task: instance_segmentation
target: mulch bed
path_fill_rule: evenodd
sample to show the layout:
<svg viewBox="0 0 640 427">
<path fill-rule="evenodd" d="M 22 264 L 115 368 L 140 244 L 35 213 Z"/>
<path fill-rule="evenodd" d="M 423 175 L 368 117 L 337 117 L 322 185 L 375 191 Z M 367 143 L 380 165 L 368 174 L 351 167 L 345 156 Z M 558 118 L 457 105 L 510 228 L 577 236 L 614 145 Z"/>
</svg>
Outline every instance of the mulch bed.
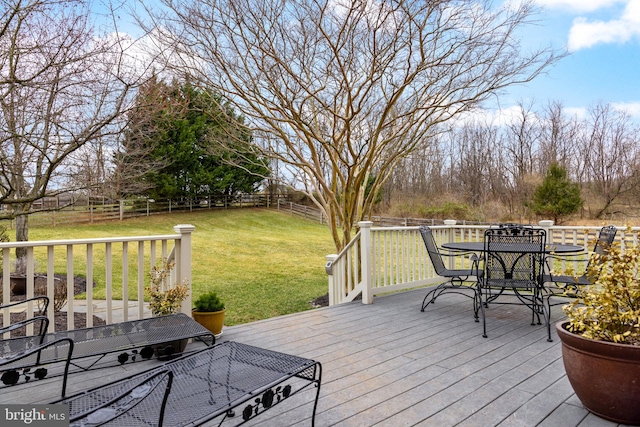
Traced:
<svg viewBox="0 0 640 427">
<path fill-rule="evenodd" d="M 67 312 L 62 311 L 55 313 L 55 331 L 63 331 L 67 330 Z M 74 276 L 74 294 L 77 295 L 86 292 L 86 278 L 79 276 Z M 76 329 L 86 327 L 86 313 L 78 312 L 74 312 L 74 325 Z M 11 313 L 11 324 L 26 319 L 26 312 L 19 312 L 17 313 Z M 104 320 L 94 315 L 93 318 L 93 326 L 101 326 L 107 324 Z M 11 295 L 11 301 L 19 301 L 25 298 L 24 295 Z M 24 330 L 17 330 L 12 332 L 12 336 L 24 336 Z M 66 275 L 56 274 L 55 276 L 62 280 L 66 280 Z M 2 318 L 0 315 L 0 325 L 2 325 Z"/>
<path fill-rule="evenodd" d="M 316 298 L 311 301 L 311 305 L 316 308 L 323 307 L 327 307 L 329 304 L 329 297 L 328 293 L 326 294 Z"/>
</svg>

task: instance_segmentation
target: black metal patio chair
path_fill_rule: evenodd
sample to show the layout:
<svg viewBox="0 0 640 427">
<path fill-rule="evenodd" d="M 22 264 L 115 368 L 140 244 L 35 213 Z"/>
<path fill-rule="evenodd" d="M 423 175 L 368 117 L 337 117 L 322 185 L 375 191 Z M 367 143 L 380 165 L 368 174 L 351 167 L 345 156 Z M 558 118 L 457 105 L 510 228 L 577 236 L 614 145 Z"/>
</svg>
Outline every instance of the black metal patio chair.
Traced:
<svg viewBox="0 0 640 427">
<path fill-rule="evenodd" d="M 578 258 L 584 254 L 576 254 L 564 255 L 561 257 L 554 255 L 548 255 L 546 260 L 549 271 L 544 277 L 545 283 L 552 283 L 556 286 L 547 286 L 548 297 L 559 296 L 574 298 L 579 297 L 581 288 L 594 283 L 595 278 L 589 276 L 589 266 L 596 258 L 592 255 L 602 255 L 606 249 L 613 244 L 617 231 L 616 226 L 610 225 L 601 228 L 592 253 L 588 258 Z M 582 275 L 553 275 L 553 265 L 548 265 L 556 261 L 585 264 Z"/>
<path fill-rule="evenodd" d="M 593 262 L 598 262 L 598 255 L 602 255 L 613 243 L 618 229 L 614 225 L 609 225 L 601 228 L 596 241 L 592 252 L 589 257 L 585 258 L 584 253 L 559 256 L 551 254 L 546 256 L 546 262 L 548 274 L 544 274 L 547 307 L 550 313 L 551 306 L 566 304 L 566 298 L 580 298 L 582 288 L 595 283 L 596 278 L 589 276 L 590 266 Z M 553 262 L 580 264 L 585 265 L 582 274 L 578 275 L 554 275 Z M 551 298 L 560 298 L 557 302 L 552 303 Z"/>
<path fill-rule="evenodd" d="M 430 259 L 437 275 L 449 279 L 429 291 L 423 300 L 421 310 L 424 312 L 427 306 L 432 303 L 441 295 L 445 293 L 455 293 L 474 299 L 474 318 L 478 321 L 477 305 L 476 301 L 477 297 L 477 289 L 476 282 L 482 278 L 483 272 L 478 267 L 478 258 L 476 254 L 472 252 L 452 252 L 448 253 L 440 251 L 437 245 L 431 229 L 426 226 L 420 226 L 419 230 L 427 250 Z M 443 261 L 443 257 L 457 257 L 461 258 L 470 255 L 472 265 L 472 269 L 448 269 Z"/>
<path fill-rule="evenodd" d="M 478 309 L 481 313 L 483 324 L 483 337 L 487 337 L 485 312 L 490 304 L 523 304 L 532 310 L 532 324 L 540 324 L 540 313 L 548 326 L 549 316 L 543 301 L 543 274 L 546 234 L 544 230 L 527 227 L 505 227 L 485 230 L 484 240 L 484 275 L 483 280 L 478 281 Z"/>
<path fill-rule="evenodd" d="M 492 228 L 504 228 L 508 229 L 513 228 L 526 228 L 531 229 L 529 228 L 534 228 L 533 225 L 529 224 L 513 223 L 496 223 L 498 224 L 493 224 L 489 227 Z"/>
</svg>

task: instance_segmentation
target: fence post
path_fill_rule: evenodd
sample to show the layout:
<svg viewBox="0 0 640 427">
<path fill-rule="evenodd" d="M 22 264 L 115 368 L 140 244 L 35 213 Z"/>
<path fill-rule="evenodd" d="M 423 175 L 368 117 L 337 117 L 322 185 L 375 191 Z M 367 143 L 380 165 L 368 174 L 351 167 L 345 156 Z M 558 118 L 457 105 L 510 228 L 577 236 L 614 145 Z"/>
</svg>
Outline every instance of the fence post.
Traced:
<svg viewBox="0 0 640 427">
<path fill-rule="evenodd" d="M 338 254 L 331 254 L 326 256 L 327 263 L 325 265 L 325 270 L 328 275 L 328 290 L 329 306 L 335 305 L 340 301 L 337 301 L 338 291 L 335 287 L 336 286 L 333 274 L 333 264 L 338 257 Z"/>
<path fill-rule="evenodd" d="M 371 243 L 371 228 L 374 222 L 368 221 L 362 221 L 357 223 L 360 228 L 360 243 L 361 263 L 362 281 L 363 285 L 362 290 L 362 300 L 363 304 L 373 304 L 373 293 L 372 289 L 370 265 Z"/>
<path fill-rule="evenodd" d="M 547 244 L 552 244 L 553 242 L 553 234 L 550 228 L 555 224 L 552 220 L 542 220 L 538 223 L 540 227 L 544 229 L 546 234 Z"/>
<path fill-rule="evenodd" d="M 192 263 L 192 238 L 191 234 L 195 230 L 195 226 L 188 224 L 180 224 L 173 227 L 175 232 L 181 234 L 181 239 L 176 241 L 176 250 L 175 254 L 176 260 L 176 279 L 178 282 L 187 281 L 191 289 L 181 306 L 181 312 L 191 316 L 192 300 L 192 288 L 193 290 L 191 265 Z"/>
<path fill-rule="evenodd" d="M 447 219 L 449 220 L 444 220 L 444 225 L 448 226 L 447 231 L 447 241 L 450 242 L 455 242 L 455 230 L 454 226 L 456 225 L 457 221 L 452 219 Z M 455 261 L 454 257 L 448 257 L 449 269 L 455 269 Z"/>
<path fill-rule="evenodd" d="M 122 199 L 120 199 L 119 204 L 119 214 L 120 220 L 121 222 L 124 218 L 124 200 Z"/>
</svg>

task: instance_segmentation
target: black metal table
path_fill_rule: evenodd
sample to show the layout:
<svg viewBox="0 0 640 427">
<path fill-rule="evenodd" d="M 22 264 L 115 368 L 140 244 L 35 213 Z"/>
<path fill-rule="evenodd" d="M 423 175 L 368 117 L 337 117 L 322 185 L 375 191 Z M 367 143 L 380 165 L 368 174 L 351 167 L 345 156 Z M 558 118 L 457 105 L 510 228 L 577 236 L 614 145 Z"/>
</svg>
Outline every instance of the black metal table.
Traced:
<svg viewBox="0 0 640 427">
<path fill-rule="evenodd" d="M 199 352 L 184 356 L 148 371 L 54 402 L 68 404 L 71 420 L 81 415 L 102 411 L 108 414 L 120 411 L 119 425 L 155 425 L 162 406 L 165 405 L 163 426 L 186 426 L 199 425 L 214 419 L 220 423 L 240 424 L 246 422 L 288 398 L 312 385 L 316 387 L 311 423 L 314 423 L 321 381 L 321 364 L 316 361 L 230 341 L 215 345 Z M 137 390 L 151 376 L 157 375 L 162 371 L 171 371 L 173 377 L 166 403 L 162 402 L 163 394 L 161 389 L 156 397 L 135 401 L 136 397 L 144 395 Z M 129 407 L 123 409 L 121 400 L 118 408 L 109 407 L 109 402 L 121 394 L 131 393 Z"/>
<path fill-rule="evenodd" d="M 457 251 L 480 252 L 484 252 L 484 242 L 449 242 L 441 245 L 443 248 Z M 584 246 L 561 244 L 547 244 L 545 247 L 545 253 L 575 253 L 584 251 Z M 503 252 L 523 252 L 523 249 L 516 244 L 505 244 L 504 250 L 501 248 L 498 249 Z"/>
<path fill-rule="evenodd" d="M 29 373 L 32 367 L 40 367 L 66 361 L 69 351 L 69 341 L 73 342 L 70 364 L 77 370 L 89 370 L 99 362 L 106 364 L 116 364 L 152 358 L 152 356 L 169 358 L 173 355 L 182 351 L 189 339 L 195 338 L 210 346 L 215 343 L 215 337 L 211 332 L 185 314 L 180 313 L 169 315 L 87 328 L 44 334 L 42 345 L 46 347 L 27 358 L 22 358 L 13 363 L 5 363 L 2 367 L 2 371 L 11 373 L 1 379 L 5 386 L 19 383 L 21 379 L 27 380 L 34 377 Z M 38 347 L 40 343 L 41 336 L 27 336 L 0 340 L 0 358 L 6 359 Z M 41 377 L 62 374 L 40 369 Z M 105 359 L 109 355 L 116 355 L 112 358 Z"/>
</svg>

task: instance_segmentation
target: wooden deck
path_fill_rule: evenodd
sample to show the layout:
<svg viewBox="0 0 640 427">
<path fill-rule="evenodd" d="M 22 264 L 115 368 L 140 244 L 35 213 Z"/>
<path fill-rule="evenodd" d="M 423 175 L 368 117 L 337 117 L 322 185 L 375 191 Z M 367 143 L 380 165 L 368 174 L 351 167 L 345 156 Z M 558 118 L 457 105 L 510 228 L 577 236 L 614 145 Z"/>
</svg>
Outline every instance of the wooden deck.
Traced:
<svg viewBox="0 0 640 427">
<path fill-rule="evenodd" d="M 548 343 L 544 326 L 530 326 L 530 311 L 521 306 L 492 306 L 487 312 L 488 338 L 481 338 L 481 324 L 473 321 L 471 300 L 458 295 L 444 295 L 423 313 L 420 308 L 425 289 L 376 298 L 374 304 L 366 305 L 356 302 L 225 328 L 221 341 L 232 340 L 318 360 L 324 365 L 316 426 L 505 426 L 616 426 L 585 410 L 574 394 L 564 372 L 559 341 L 554 333 L 554 342 Z M 287 426 L 310 425 L 312 389 L 288 399 L 249 424 L 262 426 Z M 158 362 L 135 362 L 124 367 L 100 369 L 70 376 L 68 394 L 125 376 Z M 55 400 L 55 379 L 41 381 L 44 386 L 35 383 L 7 389 L 0 396 L 0 403 L 34 403 Z M 562 318 L 557 306 L 551 320 Z"/>
</svg>

